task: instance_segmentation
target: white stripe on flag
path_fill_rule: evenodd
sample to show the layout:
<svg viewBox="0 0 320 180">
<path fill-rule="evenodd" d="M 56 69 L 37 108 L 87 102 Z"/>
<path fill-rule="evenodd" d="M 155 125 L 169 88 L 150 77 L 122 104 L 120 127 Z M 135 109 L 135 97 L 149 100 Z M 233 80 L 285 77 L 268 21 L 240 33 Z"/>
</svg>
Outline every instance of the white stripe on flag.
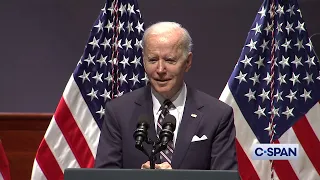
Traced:
<svg viewBox="0 0 320 180">
<path fill-rule="evenodd" d="M 296 136 L 296 135 L 291 127 L 279 138 L 279 142 L 282 144 L 299 144 L 299 160 L 289 160 L 289 162 L 291 165 L 296 174 L 299 179 L 308 179 L 313 180 L 317 179 L 316 177 L 320 178 L 319 177 L 318 174 L 315 169 L 309 158 L 305 152 L 299 141 Z"/>
<path fill-rule="evenodd" d="M 319 129 L 320 125 L 320 104 L 318 103 L 316 103 L 308 112 L 306 115 L 306 119 L 307 118 L 309 123 L 318 139 L 320 142 L 320 127 Z"/>
<path fill-rule="evenodd" d="M 0 171 L 0 180 L 4 180 L 3 176 L 2 175 Z"/>
<path fill-rule="evenodd" d="M 47 179 L 44 175 L 41 169 L 38 164 L 36 159 L 35 159 L 33 164 L 33 168 L 31 178 L 33 180 L 47 180 Z"/>
<path fill-rule="evenodd" d="M 63 94 L 63 97 L 80 130 L 85 138 L 88 145 L 92 153 L 94 158 L 95 158 L 100 135 L 100 130 L 85 102 L 79 88 L 73 78 L 72 74 L 67 85 Z"/>
<path fill-rule="evenodd" d="M 257 160 L 252 160 L 251 157 L 252 152 L 250 147 L 254 144 L 259 144 L 259 143 L 254 134 L 252 130 L 245 119 L 233 97 L 233 96 L 229 88 L 228 84 L 227 84 L 222 93 L 219 99 L 224 102 L 231 106 L 232 106 L 234 113 L 234 120 L 236 128 L 236 136 L 239 142 L 247 156 L 254 168 L 255 168 L 256 172 L 261 180 L 266 180 L 270 179 L 270 169 L 271 165 L 270 165 L 269 161 Z"/>
<path fill-rule="evenodd" d="M 76 159 L 67 142 L 56 122 L 54 118 L 52 118 L 51 122 L 48 128 L 47 132 L 45 136 L 45 139 L 53 155 L 57 161 L 57 162 L 62 170 L 63 171 L 67 168 L 78 168 L 80 167 Z"/>
</svg>

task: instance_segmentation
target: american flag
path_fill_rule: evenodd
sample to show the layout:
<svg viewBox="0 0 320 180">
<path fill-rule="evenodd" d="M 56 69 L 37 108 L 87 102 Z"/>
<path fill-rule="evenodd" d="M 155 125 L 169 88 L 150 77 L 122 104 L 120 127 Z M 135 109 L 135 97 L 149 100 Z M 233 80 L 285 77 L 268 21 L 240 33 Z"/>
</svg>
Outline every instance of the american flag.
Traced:
<svg viewBox="0 0 320 180">
<path fill-rule="evenodd" d="M 4 148 L 3 148 L 1 140 L 0 141 L 0 180 L 10 180 L 11 178 L 10 173 L 9 164 Z"/>
<path fill-rule="evenodd" d="M 235 119 L 239 170 L 242 179 L 300 179 L 313 180 L 320 179 L 320 141 L 320 89 L 320 66 L 306 28 L 297 0 L 265 0 L 258 12 L 248 35 L 237 64 L 224 90 L 221 95 L 220 99 L 233 107 Z M 261 143 L 299 144 L 300 150 L 298 160 L 284 160 L 280 161 L 256 160 L 251 159 L 252 152 L 250 148 L 254 144 Z"/>
<path fill-rule="evenodd" d="M 67 84 L 61 99 L 43 139 L 38 149 L 34 163 L 31 179 L 36 180 L 54 180 L 63 179 L 63 173 L 66 168 L 89 168 L 93 166 L 100 134 L 100 129 L 104 116 L 104 106 L 106 102 L 123 94 L 144 86 L 147 82 L 142 61 L 142 38 L 144 31 L 144 24 L 136 0 L 107 0 L 92 28 L 88 42 L 85 47 L 84 52 Z"/>
</svg>

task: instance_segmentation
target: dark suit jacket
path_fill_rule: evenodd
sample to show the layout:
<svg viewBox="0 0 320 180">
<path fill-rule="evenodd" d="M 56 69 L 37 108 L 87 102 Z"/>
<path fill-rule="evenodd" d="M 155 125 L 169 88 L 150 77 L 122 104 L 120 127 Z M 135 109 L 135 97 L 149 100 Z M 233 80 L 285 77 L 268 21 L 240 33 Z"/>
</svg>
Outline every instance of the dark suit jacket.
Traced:
<svg viewBox="0 0 320 180">
<path fill-rule="evenodd" d="M 232 108 L 220 101 L 200 91 L 192 89 L 188 87 L 184 112 L 178 133 L 171 165 L 173 169 L 215 169 L 220 170 L 237 169 L 237 163 L 235 147 L 235 129 Z M 149 136 L 152 140 L 156 140 L 156 132 L 153 117 L 153 107 L 150 86 L 146 86 L 124 95 L 111 101 L 106 104 L 104 122 L 102 126 L 100 138 L 96 156 L 95 167 L 100 168 L 113 168 L 140 169 L 142 164 L 149 160 L 147 156 L 135 148 L 135 141 L 133 137 L 133 132 L 135 131 L 139 116 L 145 114 L 152 118 L 150 121 Z M 208 139 L 203 141 L 191 142 L 194 135 L 200 136 L 206 135 Z M 147 151 L 151 152 L 152 146 L 145 144 Z M 198 117 L 192 117 L 191 114 L 196 114 Z M 158 156 L 156 163 L 160 163 Z"/>
</svg>

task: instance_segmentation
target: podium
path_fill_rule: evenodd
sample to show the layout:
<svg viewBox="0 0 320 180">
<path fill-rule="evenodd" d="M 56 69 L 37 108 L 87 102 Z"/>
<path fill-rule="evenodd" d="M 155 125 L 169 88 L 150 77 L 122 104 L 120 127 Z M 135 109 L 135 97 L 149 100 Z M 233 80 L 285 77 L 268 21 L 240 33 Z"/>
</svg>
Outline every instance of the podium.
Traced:
<svg viewBox="0 0 320 180">
<path fill-rule="evenodd" d="M 81 169 L 71 168 L 65 170 L 64 175 L 64 180 L 221 180 L 240 180 L 240 178 L 237 171 L 233 170 L 166 170 L 132 169 L 90 169 L 83 168 Z"/>
</svg>

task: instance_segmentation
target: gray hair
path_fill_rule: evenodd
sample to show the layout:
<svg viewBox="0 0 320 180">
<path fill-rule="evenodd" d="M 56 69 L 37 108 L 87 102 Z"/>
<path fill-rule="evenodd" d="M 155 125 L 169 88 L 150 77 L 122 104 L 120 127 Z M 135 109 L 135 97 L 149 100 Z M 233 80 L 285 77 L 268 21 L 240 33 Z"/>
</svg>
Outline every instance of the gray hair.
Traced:
<svg viewBox="0 0 320 180">
<path fill-rule="evenodd" d="M 163 30 L 165 31 L 177 29 L 181 29 L 183 34 L 182 41 L 182 45 L 184 53 L 183 53 L 185 56 L 190 52 L 192 51 L 192 45 L 193 47 L 192 40 L 192 39 L 189 33 L 181 24 L 174 22 L 159 22 L 152 25 L 145 30 L 142 41 L 142 46 L 145 47 L 145 42 L 148 35 L 156 30 Z"/>
</svg>

